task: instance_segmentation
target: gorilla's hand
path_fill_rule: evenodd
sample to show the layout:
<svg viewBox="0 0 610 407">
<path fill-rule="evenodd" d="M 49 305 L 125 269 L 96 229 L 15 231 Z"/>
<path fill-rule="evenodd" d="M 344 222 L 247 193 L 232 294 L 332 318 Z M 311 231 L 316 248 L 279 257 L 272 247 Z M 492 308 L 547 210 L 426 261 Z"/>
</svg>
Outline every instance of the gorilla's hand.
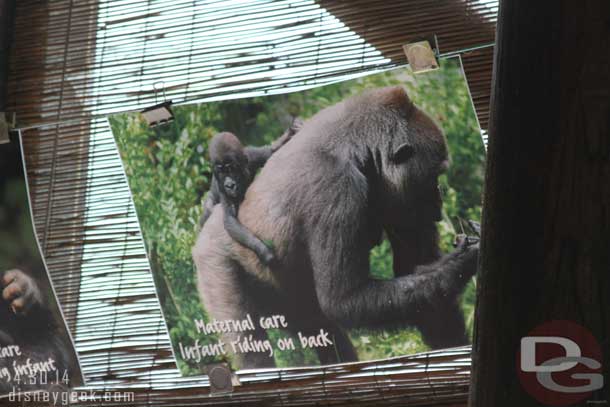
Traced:
<svg viewBox="0 0 610 407">
<path fill-rule="evenodd" d="M 273 266 L 276 261 L 277 260 L 273 251 L 273 250 L 268 247 L 264 245 L 261 251 L 262 251 L 261 261 L 267 266 Z"/>
<path fill-rule="evenodd" d="M 34 279 L 29 276 L 19 269 L 13 269 L 5 272 L 0 281 L 2 288 L 2 297 L 9 305 L 12 310 L 15 314 L 21 314 L 26 315 L 34 306 L 42 304 L 42 295 Z"/>
<path fill-rule="evenodd" d="M 274 153 L 281 148 L 285 144 L 299 131 L 303 124 L 303 121 L 299 118 L 295 118 L 288 129 L 285 130 L 281 137 L 280 137 L 271 144 L 271 148 Z"/>
<path fill-rule="evenodd" d="M 460 294 L 472 276 L 476 274 L 479 250 L 479 242 L 473 243 L 470 239 L 464 238 L 459 241 L 456 249 L 435 262 L 430 264 L 418 266 L 415 271 L 415 275 L 424 277 L 424 275 L 431 281 L 438 283 L 438 287 L 443 296 L 453 297 Z"/>
<path fill-rule="evenodd" d="M 478 236 L 471 236 L 464 234 L 457 234 L 455 238 L 453 245 L 453 246 L 457 248 L 458 247 L 462 244 L 467 244 L 465 245 L 470 246 L 475 245 L 479 243 L 480 239 Z"/>
<path fill-rule="evenodd" d="M 295 118 L 294 118 L 292 123 L 290 127 L 289 126 L 289 130 L 292 134 L 293 135 L 297 133 L 302 127 L 304 123 L 302 119 L 298 117 L 297 117 Z"/>
<path fill-rule="evenodd" d="M 459 280 L 466 282 L 473 276 L 476 274 L 478 261 L 479 249 L 480 245 L 478 239 L 466 236 L 465 238 L 458 242 L 457 249 L 448 256 L 451 256 L 450 261 L 454 262 L 457 269 Z"/>
<path fill-rule="evenodd" d="M 480 238 L 481 236 L 481 227 L 480 223 L 473 220 L 468 220 L 468 224 L 475 234 L 476 236 Z"/>
</svg>

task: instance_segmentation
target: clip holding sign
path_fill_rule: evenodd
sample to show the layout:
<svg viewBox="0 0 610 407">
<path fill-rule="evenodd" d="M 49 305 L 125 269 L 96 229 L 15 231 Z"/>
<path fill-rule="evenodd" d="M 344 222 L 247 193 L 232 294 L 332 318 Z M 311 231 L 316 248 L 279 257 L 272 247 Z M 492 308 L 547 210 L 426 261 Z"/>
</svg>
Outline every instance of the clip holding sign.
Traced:
<svg viewBox="0 0 610 407">
<path fill-rule="evenodd" d="M 215 363 L 213 364 L 205 365 L 204 370 L 207 375 L 209 376 L 210 388 L 211 393 L 229 393 L 233 392 L 234 386 L 240 386 L 241 384 L 238 377 L 231 370 L 227 363 Z"/>
<path fill-rule="evenodd" d="M 150 127 L 155 127 L 163 124 L 168 123 L 174 120 L 174 116 L 171 107 L 172 101 L 168 101 L 161 103 L 145 109 L 141 112 Z"/>
<path fill-rule="evenodd" d="M 403 49 L 410 67 L 415 74 L 427 72 L 439 69 L 438 54 L 439 56 L 438 46 L 436 36 L 432 34 L 427 36 L 417 38 L 407 44 L 403 45 Z"/>
<path fill-rule="evenodd" d="M 163 81 L 158 81 L 153 84 L 153 88 L 155 97 L 155 105 L 145 109 L 141 113 L 144 117 L 150 127 L 154 127 L 174 121 L 174 116 L 171 108 L 172 102 L 171 100 L 167 101 L 166 98 L 164 83 Z M 159 89 L 156 85 L 161 84 L 162 88 L 164 102 L 158 104 L 158 95 Z"/>
</svg>

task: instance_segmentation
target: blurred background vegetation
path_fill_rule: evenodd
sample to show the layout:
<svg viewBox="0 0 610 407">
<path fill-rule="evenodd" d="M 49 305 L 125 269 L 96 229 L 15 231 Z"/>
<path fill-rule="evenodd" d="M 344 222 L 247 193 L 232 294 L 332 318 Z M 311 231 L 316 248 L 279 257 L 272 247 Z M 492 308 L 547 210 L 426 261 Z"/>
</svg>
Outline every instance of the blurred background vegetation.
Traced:
<svg viewBox="0 0 610 407">
<path fill-rule="evenodd" d="M 397 85 L 405 86 L 413 101 L 438 122 L 444 131 L 448 142 L 452 163 L 449 172 L 440 179 L 444 200 L 444 220 L 439 223 L 442 251 L 451 252 L 456 234 L 462 232 L 460 219 L 480 220 L 484 151 L 479 130 L 459 60 L 442 60 L 441 70 L 413 77 L 407 68 L 367 76 L 296 93 L 174 107 L 175 122 L 151 130 L 138 114 L 124 114 L 111 117 L 110 121 L 125 167 L 149 255 L 157 289 L 182 374 L 199 374 L 201 366 L 181 360 L 177 343 L 191 344 L 198 340 L 200 344 L 216 342 L 217 338 L 197 336 L 192 320 L 207 316 L 200 303 L 196 289 L 194 268 L 191 258 L 191 249 L 196 238 L 202 198 L 210 186 L 211 170 L 207 155 L 208 142 L 218 131 L 230 131 L 236 134 L 245 145 L 265 145 L 279 137 L 295 117 L 307 118 L 324 108 L 369 88 Z M 385 358 L 427 350 L 419 334 L 415 329 L 381 332 L 359 329 L 349 332 L 361 360 Z M 379 278 L 393 277 L 391 249 L 386 241 L 373 250 L 370 257 L 371 274 Z M 318 364 L 317 357 L 311 352 L 278 352 L 275 359 L 279 367 Z M 469 284 L 462 298 L 465 317 L 471 332 L 474 308 L 474 281 Z M 273 331 L 269 333 L 272 339 L 286 333 Z"/>
<path fill-rule="evenodd" d="M 40 263 L 41 261 L 29 211 L 29 204 L 18 141 L 15 137 L 10 144 L 0 145 L 0 275 L 8 269 L 28 266 L 30 269 L 33 262 Z M 36 276 L 41 279 L 47 276 Z"/>
</svg>

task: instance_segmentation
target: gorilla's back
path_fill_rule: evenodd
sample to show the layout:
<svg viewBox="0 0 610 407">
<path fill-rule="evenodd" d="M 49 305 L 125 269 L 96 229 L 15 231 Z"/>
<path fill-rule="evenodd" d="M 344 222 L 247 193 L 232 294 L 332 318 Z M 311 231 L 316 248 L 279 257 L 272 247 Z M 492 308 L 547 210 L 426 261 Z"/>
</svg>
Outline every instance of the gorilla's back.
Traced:
<svg viewBox="0 0 610 407">
<path fill-rule="evenodd" d="M 341 210 L 335 205 L 350 205 L 343 194 L 346 189 L 353 190 L 354 182 L 359 183 L 356 188 L 364 193 L 366 188 L 366 181 L 353 164 L 369 152 L 368 146 L 376 144 L 378 135 L 375 131 L 375 118 L 382 122 L 388 105 L 405 106 L 411 103 L 402 87 L 389 87 L 373 90 L 350 98 L 322 110 L 305 122 L 297 134 L 270 158 L 249 188 L 240 207 L 239 220 L 263 240 L 271 240 L 278 249 L 280 255 L 288 249 L 294 249 L 292 243 L 306 232 L 304 228 L 317 218 L 323 221 L 325 212 L 330 208 L 334 214 Z"/>
</svg>

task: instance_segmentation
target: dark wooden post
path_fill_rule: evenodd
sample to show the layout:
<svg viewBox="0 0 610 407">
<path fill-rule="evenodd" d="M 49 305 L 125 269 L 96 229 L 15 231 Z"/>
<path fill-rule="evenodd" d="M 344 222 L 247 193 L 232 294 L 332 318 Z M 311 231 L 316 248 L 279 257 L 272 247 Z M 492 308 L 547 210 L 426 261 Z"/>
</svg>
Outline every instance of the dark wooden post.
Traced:
<svg viewBox="0 0 610 407">
<path fill-rule="evenodd" d="M 7 111 L 7 92 L 9 65 L 9 56 L 12 37 L 15 4 L 14 0 L 0 0 L 0 115 Z"/>
<path fill-rule="evenodd" d="M 490 140 L 485 195 L 476 328 L 473 350 L 474 361 L 470 405 L 474 407 L 522 407 L 542 405 L 522 389 L 517 372 L 517 354 L 521 338 L 537 325 L 550 320 L 571 320 L 589 329 L 600 343 L 603 353 L 602 368 L 606 382 L 603 389 L 593 394 L 596 403 L 610 403 L 610 71 L 610 2 L 606 0 L 577 1 L 569 0 L 532 1 L 528 0 L 503 0 L 500 6 L 491 108 Z M 592 405 L 582 401 L 579 405 Z"/>
</svg>

